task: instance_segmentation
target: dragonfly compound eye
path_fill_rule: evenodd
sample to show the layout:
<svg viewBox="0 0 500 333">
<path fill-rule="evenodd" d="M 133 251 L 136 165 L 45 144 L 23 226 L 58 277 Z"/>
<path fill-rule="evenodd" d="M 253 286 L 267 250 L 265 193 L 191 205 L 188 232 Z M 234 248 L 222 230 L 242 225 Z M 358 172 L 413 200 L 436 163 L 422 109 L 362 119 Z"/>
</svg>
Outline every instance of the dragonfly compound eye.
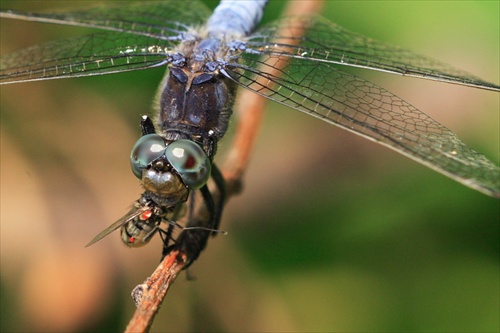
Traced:
<svg viewBox="0 0 500 333">
<path fill-rule="evenodd" d="M 189 140 L 179 140 L 171 143 L 167 146 L 165 155 L 168 161 L 181 177 L 186 186 L 190 187 L 192 189 L 198 189 L 205 185 L 210 176 L 211 168 L 210 160 L 202 148 L 197 144 Z"/>
<path fill-rule="evenodd" d="M 130 157 L 131 168 L 134 174 L 137 178 L 142 179 L 142 172 L 150 163 L 164 155 L 166 146 L 164 139 L 160 136 L 156 134 L 148 134 L 143 136 L 137 141 L 132 149 Z"/>
</svg>

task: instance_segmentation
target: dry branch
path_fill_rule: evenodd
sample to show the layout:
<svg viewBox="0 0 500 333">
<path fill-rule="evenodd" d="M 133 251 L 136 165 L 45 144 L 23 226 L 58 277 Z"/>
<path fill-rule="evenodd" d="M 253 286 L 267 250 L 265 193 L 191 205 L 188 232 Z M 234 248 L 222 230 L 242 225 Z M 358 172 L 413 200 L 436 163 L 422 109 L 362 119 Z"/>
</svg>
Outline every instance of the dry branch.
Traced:
<svg viewBox="0 0 500 333">
<path fill-rule="evenodd" d="M 173 250 L 165 257 L 157 268 L 153 273 L 143 284 L 136 286 L 132 292 L 132 296 L 136 304 L 137 308 L 134 314 L 124 332 L 147 332 L 149 330 L 170 286 L 174 281 L 178 274 L 183 268 L 187 261 L 186 255 L 177 250 Z"/>
<path fill-rule="evenodd" d="M 226 201 L 240 191 L 243 175 L 249 160 L 265 109 L 265 98 L 250 91 L 244 90 L 239 92 L 237 104 L 243 109 L 237 112 L 238 117 L 237 130 L 222 170 L 223 175 L 226 181 Z M 148 332 L 157 313 L 169 288 L 179 273 L 187 263 L 188 259 L 187 255 L 180 249 L 174 249 L 165 258 L 149 278 L 142 284 L 137 286 L 132 293 L 137 309 L 124 332 Z M 321 6 L 321 1 L 290 1 L 285 12 L 286 16 L 300 15 L 318 12 Z M 195 215 L 202 223 L 207 214 L 206 205 L 201 205 Z M 304 31 L 297 29 L 293 31 L 286 31 L 293 36 L 301 36 Z M 212 188 L 215 203 L 220 200 L 220 193 Z M 271 75 L 277 75 L 281 68 L 275 66 L 275 72 Z M 282 60 L 277 66 L 282 66 L 285 64 Z"/>
</svg>

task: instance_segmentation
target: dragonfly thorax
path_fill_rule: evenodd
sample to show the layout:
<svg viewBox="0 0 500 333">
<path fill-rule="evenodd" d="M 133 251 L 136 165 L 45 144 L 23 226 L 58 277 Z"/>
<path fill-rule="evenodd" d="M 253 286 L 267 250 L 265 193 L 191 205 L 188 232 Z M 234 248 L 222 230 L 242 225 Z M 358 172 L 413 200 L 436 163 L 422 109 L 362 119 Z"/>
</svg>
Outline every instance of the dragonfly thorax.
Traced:
<svg viewBox="0 0 500 333">
<path fill-rule="evenodd" d="M 213 157 L 209 148 L 223 136 L 227 130 L 229 119 L 231 115 L 236 87 L 234 82 L 217 72 L 193 72 L 187 68 L 172 67 L 166 75 L 160 91 L 158 126 L 162 132 L 173 131 L 184 132 L 201 139 L 203 147 L 209 156 Z"/>
</svg>

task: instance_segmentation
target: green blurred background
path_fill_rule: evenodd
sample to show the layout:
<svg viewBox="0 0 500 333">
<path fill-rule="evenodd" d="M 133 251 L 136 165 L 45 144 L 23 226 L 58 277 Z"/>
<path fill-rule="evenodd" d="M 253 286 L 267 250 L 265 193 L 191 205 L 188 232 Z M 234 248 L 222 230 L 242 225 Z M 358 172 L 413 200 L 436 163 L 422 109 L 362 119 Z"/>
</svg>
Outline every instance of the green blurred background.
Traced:
<svg viewBox="0 0 500 333">
<path fill-rule="evenodd" d="M 325 331 L 348 332 L 386 331 L 403 332 L 496 332 L 500 330 L 499 248 L 500 202 L 476 192 L 384 148 L 312 118 L 271 103 L 246 178 L 244 192 L 228 204 L 221 227 L 230 234 L 214 238 L 190 271 L 197 279 L 189 282 L 181 275 L 171 289 L 151 331 Z M 159 261 L 161 244 L 157 238 L 148 247 L 131 250 L 122 245 L 117 233 L 89 248 L 82 248 L 94 235 L 126 212 L 129 205 L 141 191 L 128 166 L 129 151 L 139 134 L 139 116 L 151 112 L 153 99 L 164 68 L 106 76 L 19 84 L 0 87 L 1 113 L 1 240 L 0 331 L 121 331 L 135 309 L 128 293 L 151 273 Z M 499 84 L 500 12 L 499 1 L 326 1 L 322 15 L 350 30 L 442 60 L 492 82 Z M 361 70 L 356 73 L 394 92 L 454 131 L 463 141 L 499 164 L 499 93 Z M 1 19 L 1 53 L 49 40 L 87 33 L 88 29 L 23 22 Z M 1 1 L 1 7 L 34 11 L 87 6 L 90 1 Z M 286 3 L 271 0 L 265 20 L 277 18 Z M 229 138 L 222 141 L 219 161 L 223 158 Z"/>
</svg>

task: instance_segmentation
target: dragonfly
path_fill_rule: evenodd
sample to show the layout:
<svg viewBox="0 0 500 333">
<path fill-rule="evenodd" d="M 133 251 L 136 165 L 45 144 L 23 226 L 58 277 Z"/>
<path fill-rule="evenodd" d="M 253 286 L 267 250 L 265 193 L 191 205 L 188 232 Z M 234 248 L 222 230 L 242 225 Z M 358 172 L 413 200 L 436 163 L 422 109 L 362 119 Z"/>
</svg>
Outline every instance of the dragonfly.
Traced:
<svg viewBox="0 0 500 333">
<path fill-rule="evenodd" d="M 500 87 L 433 59 L 377 41 L 345 29 L 317 15 L 286 17 L 258 27 L 267 1 L 242 2 L 225 0 L 212 13 L 199 1 L 182 1 L 142 2 L 103 6 L 77 11 L 53 13 L 28 13 L 5 10 L 0 13 L 1 19 L 15 19 L 96 28 L 104 32 L 41 44 L 0 57 L 0 84 L 107 74 L 163 66 L 168 70 L 160 85 L 156 124 L 146 115 L 141 120 L 142 135 L 132 149 L 130 161 L 133 174 L 141 180 L 144 192 L 128 213 L 96 236 L 88 246 L 120 228 L 123 242 L 129 246 L 145 245 L 156 232 L 164 236 L 163 254 L 182 243 L 192 263 L 206 245 L 208 237 L 217 233 L 224 205 L 225 180 L 214 162 L 218 144 L 226 132 L 236 92 L 240 87 L 374 141 L 489 196 L 500 197 L 500 170 L 495 164 L 463 143 L 455 134 L 407 102 L 375 84 L 343 71 L 343 65 L 456 84 L 499 92 Z M 170 244 L 172 230 L 184 209 L 189 211 L 188 225 L 195 228 L 184 232 Z M 207 223 L 201 226 L 194 216 L 194 200 L 187 202 L 198 192 L 208 212 Z M 219 194 L 217 201 L 207 184 L 212 179 Z M 293 33 L 298 27 L 306 32 L 298 37 Z M 279 67 L 279 75 L 272 71 Z"/>
</svg>

